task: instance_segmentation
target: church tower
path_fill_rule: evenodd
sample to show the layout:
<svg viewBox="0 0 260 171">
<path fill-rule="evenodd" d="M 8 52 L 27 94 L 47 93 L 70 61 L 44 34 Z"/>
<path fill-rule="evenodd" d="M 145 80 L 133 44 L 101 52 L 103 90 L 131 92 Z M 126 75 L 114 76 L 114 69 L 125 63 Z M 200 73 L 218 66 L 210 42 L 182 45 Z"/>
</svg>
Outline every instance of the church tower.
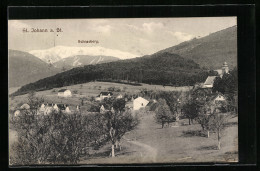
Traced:
<svg viewBox="0 0 260 171">
<path fill-rule="evenodd" d="M 224 62 L 222 68 L 222 75 L 225 73 L 229 73 L 229 68 L 226 62 Z"/>
</svg>

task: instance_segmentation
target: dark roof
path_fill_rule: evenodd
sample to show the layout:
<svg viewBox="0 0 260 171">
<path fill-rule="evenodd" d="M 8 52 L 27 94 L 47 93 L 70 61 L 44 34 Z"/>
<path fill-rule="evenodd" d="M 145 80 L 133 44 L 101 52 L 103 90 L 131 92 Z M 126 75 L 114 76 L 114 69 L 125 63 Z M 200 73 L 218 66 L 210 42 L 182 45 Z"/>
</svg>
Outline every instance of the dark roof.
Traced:
<svg viewBox="0 0 260 171">
<path fill-rule="evenodd" d="M 68 89 L 61 89 L 57 92 L 64 92 Z"/>
<path fill-rule="evenodd" d="M 57 104 L 58 108 L 61 110 L 65 110 L 65 108 L 64 104 Z"/>
<path fill-rule="evenodd" d="M 105 95 L 109 95 L 107 94 L 113 95 L 113 93 L 111 92 L 101 92 L 100 94 Z"/>
</svg>

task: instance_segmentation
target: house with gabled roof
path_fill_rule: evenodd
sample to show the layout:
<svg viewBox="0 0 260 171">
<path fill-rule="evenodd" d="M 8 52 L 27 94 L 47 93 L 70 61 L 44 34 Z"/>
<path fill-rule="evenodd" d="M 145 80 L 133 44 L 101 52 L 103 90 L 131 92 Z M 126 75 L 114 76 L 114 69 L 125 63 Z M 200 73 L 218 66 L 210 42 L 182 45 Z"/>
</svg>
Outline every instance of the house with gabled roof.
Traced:
<svg viewBox="0 0 260 171">
<path fill-rule="evenodd" d="M 112 92 L 99 92 L 101 93 L 97 96 L 96 96 L 95 100 L 98 101 L 104 100 L 106 98 L 111 98 L 113 94 Z"/>
<path fill-rule="evenodd" d="M 204 83 L 203 88 L 212 88 L 215 80 L 217 76 L 208 76 L 208 77 Z"/>
<path fill-rule="evenodd" d="M 149 102 L 149 101 L 141 97 L 139 97 L 133 100 L 133 110 L 139 110 L 141 108 L 146 107 Z"/>
<path fill-rule="evenodd" d="M 60 89 L 58 92 L 58 96 L 61 97 L 71 97 L 72 95 L 71 91 L 67 89 Z"/>
</svg>

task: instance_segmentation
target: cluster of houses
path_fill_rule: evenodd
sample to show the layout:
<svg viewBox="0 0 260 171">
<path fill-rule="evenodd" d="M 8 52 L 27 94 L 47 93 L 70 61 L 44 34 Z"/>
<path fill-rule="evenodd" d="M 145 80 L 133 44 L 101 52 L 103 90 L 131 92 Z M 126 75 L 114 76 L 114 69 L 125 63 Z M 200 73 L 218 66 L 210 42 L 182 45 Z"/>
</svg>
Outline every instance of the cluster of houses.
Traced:
<svg viewBox="0 0 260 171">
<path fill-rule="evenodd" d="M 78 107 L 77 105 L 75 109 L 73 108 L 75 107 L 64 104 L 50 104 L 46 103 L 45 105 L 44 103 L 42 104 L 36 108 L 37 114 L 38 115 L 47 115 L 54 111 L 57 112 L 61 111 L 61 112 L 69 114 L 75 111 L 79 111 L 80 109 L 79 105 Z M 24 103 L 20 108 L 15 110 L 14 115 L 15 117 L 20 115 L 22 111 L 30 110 L 31 108 L 28 104 Z"/>
<path fill-rule="evenodd" d="M 216 109 L 215 107 L 228 100 L 228 98 L 224 95 L 219 92 L 216 93 L 218 94 L 213 94 L 212 91 L 213 86 L 216 79 L 218 77 L 222 78 L 224 74 L 229 74 L 229 68 L 226 62 L 224 62 L 221 69 L 215 70 L 218 74 L 217 76 L 208 76 L 204 83 L 200 83 L 194 86 L 194 90 L 196 93 L 196 91 L 200 93 L 200 98 L 206 98 L 208 99 L 208 103 L 211 108 L 209 112 L 212 113 L 214 109 L 215 111 Z"/>
<path fill-rule="evenodd" d="M 205 92 L 205 96 L 202 95 L 201 97 L 207 97 L 212 88 L 216 77 L 218 77 L 222 78 L 222 77 L 225 73 L 229 73 L 229 69 L 227 64 L 228 63 L 224 62 L 221 69 L 215 70 L 218 74 L 218 76 L 208 76 L 208 77 L 204 83 L 200 83 L 195 85 L 194 86 L 195 91 L 200 91 Z M 48 115 L 49 114 L 53 111 L 57 111 L 55 112 L 61 111 L 67 113 L 72 113 L 72 111 L 79 111 L 79 105 L 78 107 L 77 105 L 75 109 L 71 109 L 74 107 L 63 104 L 41 104 L 37 110 L 38 114 Z M 126 108 L 132 110 L 132 111 L 136 111 L 147 106 L 150 102 L 148 100 L 142 97 L 138 97 L 134 99 L 132 96 L 132 99 L 128 101 L 126 98 Z M 111 98 L 113 97 L 117 99 L 125 98 L 124 97 L 121 93 L 116 95 L 111 92 L 99 92 L 101 93 L 97 96 L 95 98 L 96 101 L 102 101 L 107 98 Z M 219 93 L 217 95 L 215 94 L 213 98 L 212 96 L 210 102 L 216 103 L 225 101 L 228 99 L 223 95 Z M 67 89 L 62 89 L 58 91 L 58 97 L 71 97 L 72 95 L 71 91 Z M 27 104 L 23 104 L 19 109 L 15 111 L 14 116 L 18 116 L 21 112 L 23 110 L 29 110 L 30 106 Z M 100 108 L 100 113 L 103 113 L 108 110 L 113 111 L 113 107 L 112 109 L 105 109 L 103 105 Z"/>
</svg>

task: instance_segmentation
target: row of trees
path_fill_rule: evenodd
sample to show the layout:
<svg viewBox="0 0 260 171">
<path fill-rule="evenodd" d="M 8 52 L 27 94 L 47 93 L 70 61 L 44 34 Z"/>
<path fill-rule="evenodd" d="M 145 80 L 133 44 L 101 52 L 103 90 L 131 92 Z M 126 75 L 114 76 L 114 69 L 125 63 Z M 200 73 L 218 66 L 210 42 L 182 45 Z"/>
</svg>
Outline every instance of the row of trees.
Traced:
<svg viewBox="0 0 260 171">
<path fill-rule="evenodd" d="M 201 91 L 193 90 L 185 93 L 177 92 L 163 92 L 156 94 L 156 97 L 159 97 L 158 101 L 154 107 L 152 104 L 151 108 L 155 108 L 155 113 L 156 113 L 155 118 L 156 122 L 162 125 L 163 129 L 166 123 L 175 122 L 177 125 L 180 117 L 187 118 L 189 119 L 189 125 L 195 121 L 201 125 L 202 130 L 207 132 L 207 136 L 209 137 L 211 132 L 217 132 L 218 146 L 220 150 L 220 145 L 221 135 L 223 132 L 226 123 L 229 117 L 230 116 L 224 113 L 229 110 L 229 103 L 224 101 L 225 102 L 220 102 L 216 103 L 213 101 L 213 97 L 216 97 L 216 94 L 209 93 L 212 91 L 201 89 Z"/>
<path fill-rule="evenodd" d="M 113 107 L 114 111 L 108 110 L 103 114 L 99 113 L 84 115 L 80 113 L 68 114 L 54 111 L 48 115 L 37 115 L 37 106 L 42 102 L 31 94 L 29 97 L 29 104 L 31 108 L 22 112 L 20 116 L 13 119 L 11 122 L 18 134 L 18 141 L 11 146 L 16 153 L 10 157 L 10 163 L 22 165 L 41 164 L 74 164 L 78 162 L 82 156 L 87 156 L 90 149 L 94 150 L 110 142 L 111 144 L 111 156 L 115 157 L 115 146 L 121 148 L 120 141 L 123 135 L 137 126 L 139 122 L 138 118 L 124 109 L 125 104 L 124 100 L 110 100 L 106 102 L 108 106 Z"/>
</svg>

